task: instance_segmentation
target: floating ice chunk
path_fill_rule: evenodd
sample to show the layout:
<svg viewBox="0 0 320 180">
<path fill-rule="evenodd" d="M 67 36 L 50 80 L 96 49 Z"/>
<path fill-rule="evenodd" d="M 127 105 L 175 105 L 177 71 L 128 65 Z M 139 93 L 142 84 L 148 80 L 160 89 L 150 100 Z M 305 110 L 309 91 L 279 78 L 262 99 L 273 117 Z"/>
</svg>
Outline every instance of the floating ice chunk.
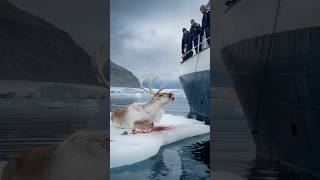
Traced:
<svg viewBox="0 0 320 180">
<path fill-rule="evenodd" d="M 110 92 L 111 97 L 119 97 L 117 96 L 124 97 L 140 97 L 142 95 L 143 91 L 142 89 L 134 88 L 117 87 L 111 87 Z"/>
<path fill-rule="evenodd" d="M 156 127 L 167 127 L 159 130 L 160 131 L 154 131 L 150 133 L 144 133 L 132 134 L 131 130 L 127 130 L 116 128 L 110 121 L 110 167 L 114 168 L 122 166 L 129 165 L 145 160 L 157 154 L 160 148 L 165 145 L 187 138 L 200 135 L 205 134 L 210 132 L 210 127 L 202 122 L 193 119 L 189 119 L 182 116 L 176 116 L 168 114 L 164 114 L 159 124 L 156 124 Z M 130 133 L 127 135 L 120 135 L 125 131 Z"/>
<path fill-rule="evenodd" d="M 142 93 L 143 91 L 142 89 L 136 88 L 119 87 L 111 87 L 110 90 L 111 93 L 123 93 L 121 94 L 125 93 L 129 94 Z"/>
<path fill-rule="evenodd" d="M 111 86 L 110 91 L 111 96 L 138 96 L 138 97 L 143 95 L 141 94 L 147 94 L 143 90 L 139 88 L 135 88 L 119 87 L 112 87 Z M 183 90 L 181 89 L 164 89 L 163 92 L 170 92 L 175 94 L 175 96 L 180 96 L 185 97 L 185 94 Z M 159 89 L 154 89 L 152 90 L 156 91 Z"/>
</svg>

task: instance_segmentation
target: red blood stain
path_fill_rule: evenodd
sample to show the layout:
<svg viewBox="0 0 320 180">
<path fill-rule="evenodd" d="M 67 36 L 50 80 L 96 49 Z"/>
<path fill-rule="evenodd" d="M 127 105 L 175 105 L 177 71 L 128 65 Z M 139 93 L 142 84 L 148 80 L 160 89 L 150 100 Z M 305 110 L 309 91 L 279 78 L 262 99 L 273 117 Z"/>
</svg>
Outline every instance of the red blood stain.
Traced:
<svg viewBox="0 0 320 180">
<path fill-rule="evenodd" d="M 160 126 L 152 128 L 151 132 L 157 132 L 164 131 L 168 131 L 172 129 L 174 127 L 163 126 Z"/>
<path fill-rule="evenodd" d="M 152 132 L 142 132 L 138 131 L 140 132 L 132 131 L 131 134 L 141 134 L 155 132 L 160 132 L 169 131 L 175 128 L 172 126 L 156 126 L 158 127 L 153 127 L 151 131 Z"/>
</svg>

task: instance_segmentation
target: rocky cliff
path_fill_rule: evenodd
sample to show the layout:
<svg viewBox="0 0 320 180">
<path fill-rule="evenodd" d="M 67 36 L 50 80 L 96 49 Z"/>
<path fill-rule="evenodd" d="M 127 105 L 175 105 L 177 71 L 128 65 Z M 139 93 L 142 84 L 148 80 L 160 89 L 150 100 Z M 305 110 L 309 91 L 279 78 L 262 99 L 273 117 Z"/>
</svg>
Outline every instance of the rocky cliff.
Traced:
<svg viewBox="0 0 320 180">
<path fill-rule="evenodd" d="M 74 41 L 69 34 L 59 29 L 53 25 L 29 13 L 19 9 L 6 0 L 0 0 L 0 80 L 18 80 L 31 81 L 54 82 L 71 83 L 93 85 L 97 85 L 98 84 L 96 76 L 91 63 L 91 57 L 78 45 Z"/>
<path fill-rule="evenodd" d="M 133 73 L 122 67 L 110 61 L 110 86 L 115 87 L 139 87 L 139 81 L 133 74 Z"/>
</svg>

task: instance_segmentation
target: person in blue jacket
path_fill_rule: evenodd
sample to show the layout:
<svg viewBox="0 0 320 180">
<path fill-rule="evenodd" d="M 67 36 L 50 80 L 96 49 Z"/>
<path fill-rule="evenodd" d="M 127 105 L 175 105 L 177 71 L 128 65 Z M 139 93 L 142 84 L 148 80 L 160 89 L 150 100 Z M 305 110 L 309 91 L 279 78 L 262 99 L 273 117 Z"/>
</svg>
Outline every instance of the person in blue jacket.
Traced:
<svg viewBox="0 0 320 180">
<path fill-rule="evenodd" d="M 184 61 L 193 56 L 192 45 L 189 32 L 186 28 L 183 28 L 183 34 L 181 48 L 183 56 L 183 61 Z"/>
<path fill-rule="evenodd" d="M 210 38 L 210 10 L 204 5 L 203 4 L 200 8 L 201 13 L 203 14 L 202 21 L 202 34 L 203 32 L 206 36 L 206 38 Z M 207 39 L 208 44 L 210 47 L 210 39 Z"/>
<path fill-rule="evenodd" d="M 200 25 L 193 19 L 191 19 L 190 36 L 190 37 L 192 41 L 191 43 L 193 43 L 193 47 L 195 48 L 196 53 L 198 53 L 198 52 L 202 51 L 202 43 L 201 45 L 202 39 L 202 31 Z M 197 47 L 198 45 L 199 43 L 199 47 Z"/>
</svg>

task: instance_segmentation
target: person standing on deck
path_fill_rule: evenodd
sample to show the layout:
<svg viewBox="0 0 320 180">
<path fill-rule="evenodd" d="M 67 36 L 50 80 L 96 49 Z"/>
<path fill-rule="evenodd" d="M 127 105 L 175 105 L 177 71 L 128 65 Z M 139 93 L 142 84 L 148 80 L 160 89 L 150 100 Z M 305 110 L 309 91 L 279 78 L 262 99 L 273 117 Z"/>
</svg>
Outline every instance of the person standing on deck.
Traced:
<svg viewBox="0 0 320 180">
<path fill-rule="evenodd" d="M 196 53 L 197 53 L 201 51 L 202 51 L 202 43 L 201 45 L 202 39 L 201 33 L 202 31 L 200 25 L 193 19 L 191 19 L 190 36 L 190 37 L 192 41 L 191 43 L 193 43 L 193 47 L 195 48 Z M 199 48 L 198 46 L 199 44 Z"/>
<path fill-rule="evenodd" d="M 207 38 L 210 38 L 210 10 L 207 6 L 203 5 L 200 8 L 201 13 L 203 14 L 202 21 L 202 33 L 206 35 L 208 45 L 210 46 L 210 39 Z"/>
<path fill-rule="evenodd" d="M 192 45 L 189 32 L 186 28 L 183 28 L 183 34 L 181 48 L 183 56 L 183 61 L 184 61 L 193 56 Z"/>
</svg>

